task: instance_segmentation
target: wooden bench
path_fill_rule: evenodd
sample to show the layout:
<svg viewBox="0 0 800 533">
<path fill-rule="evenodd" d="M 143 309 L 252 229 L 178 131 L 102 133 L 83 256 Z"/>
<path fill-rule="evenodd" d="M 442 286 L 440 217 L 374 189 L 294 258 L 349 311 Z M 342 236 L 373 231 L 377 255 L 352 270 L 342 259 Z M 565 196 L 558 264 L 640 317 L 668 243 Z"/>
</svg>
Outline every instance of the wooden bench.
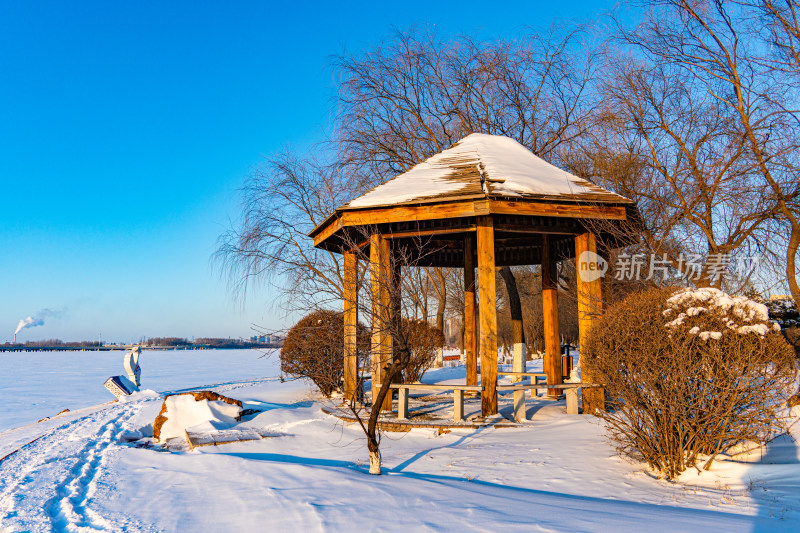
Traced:
<svg viewBox="0 0 800 533">
<path fill-rule="evenodd" d="M 524 372 L 502 371 L 498 371 L 497 374 L 500 375 L 506 375 L 524 377 L 545 377 L 548 375 L 544 372 Z"/>
<path fill-rule="evenodd" d="M 523 378 L 529 377 L 531 381 L 531 385 L 539 384 L 546 381 L 547 375 L 545 372 L 524 372 L 502 371 L 497 373 L 500 376 L 509 376 Z M 515 391 L 514 397 L 515 413 L 520 403 L 524 409 L 524 399 L 525 389 L 519 391 Z M 530 387 L 530 393 L 532 398 L 538 395 L 539 391 L 546 387 Z"/>
<path fill-rule="evenodd" d="M 584 388 L 589 388 L 600 387 L 600 385 L 580 382 L 580 383 L 545 384 L 537 383 L 531 384 L 517 383 L 506 385 L 497 385 L 498 392 L 503 391 L 514 391 L 514 412 L 515 420 L 519 422 L 525 419 L 524 390 L 544 388 L 551 389 L 562 389 L 565 393 L 567 404 L 567 414 L 579 414 L 578 401 L 578 390 Z M 521 392 L 521 394 L 516 393 Z"/>
<path fill-rule="evenodd" d="M 464 391 L 481 392 L 484 388 L 479 385 L 439 384 L 433 384 L 411 383 L 409 384 L 391 384 L 390 387 L 398 390 L 398 419 L 408 419 L 408 393 L 410 389 L 418 390 L 439 391 L 453 391 L 454 407 L 454 421 L 459 422 L 464 420 Z"/>
<path fill-rule="evenodd" d="M 508 376 L 522 378 L 531 378 L 531 384 L 535 384 L 541 379 L 546 380 L 547 376 L 546 372 L 527 372 L 499 371 L 497 376 Z"/>
</svg>

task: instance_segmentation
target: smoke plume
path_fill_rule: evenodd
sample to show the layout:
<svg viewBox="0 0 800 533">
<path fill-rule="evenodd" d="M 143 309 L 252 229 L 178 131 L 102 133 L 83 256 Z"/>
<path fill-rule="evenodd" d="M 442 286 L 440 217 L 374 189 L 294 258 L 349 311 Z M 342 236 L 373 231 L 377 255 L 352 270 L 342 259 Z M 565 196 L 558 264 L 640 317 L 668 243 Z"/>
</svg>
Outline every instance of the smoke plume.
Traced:
<svg viewBox="0 0 800 533">
<path fill-rule="evenodd" d="M 27 317 L 21 320 L 20 321 L 13 335 L 15 335 L 20 331 L 26 328 L 41 326 L 45 324 L 45 319 L 59 316 L 61 313 L 46 308 L 39 311 L 36 315 Z"/>
</svg>

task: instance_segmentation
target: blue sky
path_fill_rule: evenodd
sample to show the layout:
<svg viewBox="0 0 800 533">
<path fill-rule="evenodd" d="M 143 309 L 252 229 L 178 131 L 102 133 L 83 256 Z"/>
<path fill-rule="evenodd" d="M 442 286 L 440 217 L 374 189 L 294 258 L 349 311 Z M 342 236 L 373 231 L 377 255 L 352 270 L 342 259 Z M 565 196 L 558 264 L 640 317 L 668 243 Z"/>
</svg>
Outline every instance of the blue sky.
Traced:
<svg viewBox="0 0 800 533">
<path fill-rule="evenodd" d="M 319 139 L 328 121 L 335 91 L 329 57 L 343 50 L 356 51 L 386 36 L 395 27 L 403 29 L 415 24 L 435 25 L 444 35 L 463 33 L 487 37 L 516 35 L 526 26 L 546 26 L 556 19 L 593 19 L 613 2 L 363 2 L 53 2 L 0 2 L 0 314 L 0 343 L 10 339 L 19 320 L 46 308 L 62 312 L 39 327 L 24 329 L 17 338 L 22 341 L 52 338 L 127 341 L 153 336 L 250 336 L 252 323 L 275 329 L 287 324 L 270 290 L 252 294 L 243 306 L 234 302 L 210 262 L 217 238 L 239 214 L 238 189 L 252 168 L 266 156 L 286 145 L 302 148 Z"/>
</svg>

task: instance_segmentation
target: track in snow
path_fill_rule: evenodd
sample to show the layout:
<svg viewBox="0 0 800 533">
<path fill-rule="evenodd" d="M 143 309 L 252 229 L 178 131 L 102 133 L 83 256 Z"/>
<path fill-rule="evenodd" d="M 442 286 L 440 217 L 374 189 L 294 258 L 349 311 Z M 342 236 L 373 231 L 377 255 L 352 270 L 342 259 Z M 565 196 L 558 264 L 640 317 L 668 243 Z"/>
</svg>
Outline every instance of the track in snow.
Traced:
<svg viewBox="0 0 800 533">
<path fill-rule="evenodd" d="M 124 531 L 130 522 L 123 517 L 106 518 L 92 507 L 92 501 L 109 454 L 115 449 L 119 433 L 149 398 L 138 401 L 122 404 L 115 402 L 96 406 L 96 410 L 35 435 L 32 439 L 0 460 L 0 531 L 9 528 L 14 531 Z M 194 390 L 211 389 L 224 392 L 279 378 L 260 378 L 219 383 L 162 393 L 167 394 Z M 17 430 L 7 430 L 3 435 L 10 434 Z"/>
<path fill-rule="evenodd" d="M 53 524 L 54 529 L 69 530 L 74 526 L 85 527 L 106 531 L 113 531 L 117 529 L 113 523 L 105 519 L 89 507 L 89 499 L 94 493 L 96 479 L 99 469 L 105 458 L 105 454 L 122 429 L 122 422 L 134 414 L 134 406 L 127 406 L 120 414 L 100 427 L 96 438 L 92 438 L 79 453 L 76 461 L 70 470 L 70 475 L 57 486 L 55 495 L 44 507 Z"/>
<path fill-rule="evenodd" d="M 122 529 L 91 508 L 91 499 L 97 487 L 97 478 L 125 423 L 142 408 L 141 402 L 127 404 L 117 404 L 101 409 L 90 415 L 63 424 L 24 446 L 0 464 L 0 525 L 14 530 L 47 531 L 70 531 L 91 530 L 118 531 Z"/>
</svg>

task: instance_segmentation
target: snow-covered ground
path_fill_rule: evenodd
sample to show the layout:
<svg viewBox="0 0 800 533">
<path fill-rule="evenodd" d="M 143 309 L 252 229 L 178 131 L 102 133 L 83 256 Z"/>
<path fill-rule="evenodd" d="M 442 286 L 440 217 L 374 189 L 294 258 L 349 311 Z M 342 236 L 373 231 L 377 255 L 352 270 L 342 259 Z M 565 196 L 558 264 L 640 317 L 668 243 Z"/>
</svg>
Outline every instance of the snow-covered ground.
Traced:
<svg viewBox="0 0 800 533">
<path fill-rule="evenodd" d="M 794 441 L 782 438 L 750 462 L 720 461 L 712 472 L 685 474 L 682 483 L 667 483 L 650 476 L 641 466 L 621 459 L 603 438 L 603 429 L 593 416 L 566 416 L 564 403 L 529 402 L 529 428 L 458 429 L 444 434 L 429 429 L 385 434 L 382 447 L 386 476 L 367 475 L 366 448 L 360 429 L 322 413 L 318 396 L 302 381 L 279 382 L 276 358 L 260 359 L 257 352 L 174 353 L 160 376 L 155 366 L 169 360 L 146 351 L 142 359 L 143 386 L 161 391 L 219 382 L 210 389 L 243 401 L 245 407 L 264 410 L 241 424 L 273 436 L 261 440 L 206 447 L 178 453 L 141 448 L 120 439 L 127 432 L 152 423 L 162 403 L 159 397 L 74 410 L 49 421 L 0 432 L 0 457 L 19 449 L 0 463 L 0 531 L 238 531 L 490 531 L 795 531 L 800 529 L 800 457 Z M 68 382 L 54 372 L 49 383 L 33 383 L 39 402 L 49 393 L 65 403 L 73 387 L 81 387 L 79 407 L 96 388 L 98 403 L 108 398 L 101 381 L 121 368 L 117 363 Z M 425 381 L 456 379 L 465 371 L 459 367 L 428 372 Z M 17 394 L 24 395 L 25 374 L 17 374 Z M 232 361 L 241 373 L 237 378 L 233 369 L 222 370 Z M 15 398 L 17 410 L 25 403 Z M 192 365 L 182 374 L 181 365 Z"/>
</svg>

